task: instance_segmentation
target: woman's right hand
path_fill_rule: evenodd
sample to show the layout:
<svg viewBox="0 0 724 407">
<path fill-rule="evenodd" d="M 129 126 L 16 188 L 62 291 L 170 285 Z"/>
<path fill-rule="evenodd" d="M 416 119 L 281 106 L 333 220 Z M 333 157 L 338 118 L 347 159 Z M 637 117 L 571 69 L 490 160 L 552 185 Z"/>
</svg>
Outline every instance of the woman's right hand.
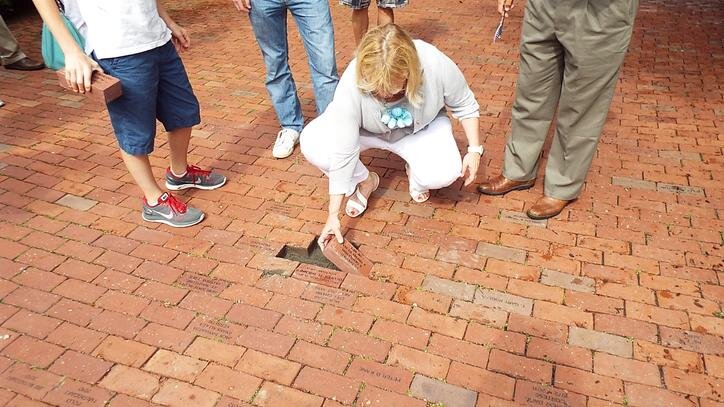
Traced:
<svg viewBox="0 0 724 407">
<path fill-rule="evenodd" d="M 65 54 L 65 66 L 64 70 L 65 74 L 65 79 L 73 91 L 83 93 L 91 91 L 91 81 L 93 71 L 103 72 L 97 62 L 81 51 Z"/>
<path fill-rule="evenodd" d="M 319 245 L 323 250 L 332 239 L 336 238 L 340 245 L 344 241 L 342 236 L 340 219 L 336 216 L 330 215 L 327 220 L 320 234 L 318 241 Z"/>
<path fill-rule="evenodd" d="M 498 11 L 501 15 L 505 14 L 505 17 L 508 17 L 508 12 L 514 8 L 514 0 L 498 0 Z"/>
</svg>

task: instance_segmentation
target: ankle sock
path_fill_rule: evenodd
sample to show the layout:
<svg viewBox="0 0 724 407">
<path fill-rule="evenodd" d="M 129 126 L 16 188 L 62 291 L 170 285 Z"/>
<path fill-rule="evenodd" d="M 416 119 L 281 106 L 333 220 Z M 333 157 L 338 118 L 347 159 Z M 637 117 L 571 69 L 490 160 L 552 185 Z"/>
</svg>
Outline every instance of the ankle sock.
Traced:
<svg viewBox="0 0 724 407">
<path fill-rule="evenodd" d="M 187 173 L 186 169 L 182 174 L 177 174 L 171 169 L 170 171 L 173 176 L 177 178 L 179 178 L 184 177 Z"/>
</svg>

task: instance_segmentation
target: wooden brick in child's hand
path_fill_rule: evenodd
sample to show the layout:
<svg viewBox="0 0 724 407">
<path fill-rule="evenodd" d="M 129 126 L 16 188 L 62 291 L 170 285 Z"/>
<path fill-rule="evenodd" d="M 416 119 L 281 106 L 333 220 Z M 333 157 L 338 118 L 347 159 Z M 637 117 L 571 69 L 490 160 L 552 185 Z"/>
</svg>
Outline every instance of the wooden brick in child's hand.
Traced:
<svg viewBox="0 0 724 407">
<path fill-rule="evenodd" d="M 372 263 L 356 248 L 347 239 L 341 244 L 337 242 L 336 238 L 332 238 L 325 246 L 323 250 L 323 254 L 342 271 L 349 273 L 362 274 L 368 278 L 372 267 Z"/>
<path fill-rule="evenodd" d="M 114 77 L 94 70 L 91 80 L 91 91 L 84 93 L 87 95 L 97 101 L 106 104 L 116 99 L 122 95 L 122 89 L 120 81 Z M 64 70 L 60 70 L 55 72 L 57 73 L 60 86 L 67 90 L 73 90 L 66 80 Z"/>
</svg>

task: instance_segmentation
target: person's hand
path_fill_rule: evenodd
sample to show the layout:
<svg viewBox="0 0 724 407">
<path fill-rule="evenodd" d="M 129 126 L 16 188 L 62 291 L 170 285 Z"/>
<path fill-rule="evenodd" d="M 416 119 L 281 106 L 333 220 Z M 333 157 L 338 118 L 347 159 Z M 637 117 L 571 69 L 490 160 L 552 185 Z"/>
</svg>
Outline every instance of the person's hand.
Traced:
<svg viewBox="0 0 724 407">
<path fill-rule="evenodd" d="M 463 159 L 461 177 L 466 177 L 465 179 L 464 186 L 468 186 L 475 180 L 479 166 L 481 155 L 476 152 L 471 153 L 467 153 Z M 467 171 L 467 177 L 465 176 Z"/>
<path fill-rule="evenodd" d="M 172 41 L 176 49 L 179 53 L 189 49 L 191 45 L 191 41 L 190 36 L 187 30 L 177 24 L 172 24 L 168 26 L 172 33 Z"/>
<path fill-rule="evenodd" d="M 65 55 L 65 65 L 64 69 L 66 82 L 74 92 L 85 93 L 91 91 L 91 83 L 93 71 L 103 72 L 97 62 L 92 59 L 80 50 L 77 52 L 69 53 Z"/>
<path fill-rule="evenodd" d="M 330 215 L 320 234 L 318 241 L 319 246 L 324 249 L 328 242 L 335 238 L 336 238 L 339 244 L 343 243 L 343 239 L 341 231 L 341 225 L 338 216 Z"/>
<path fill-rule="evenodd" d="M 249 12 L 251 8 L 251 0 L 232 0 L 238 11 Z"/>
<path fill-rule="evenodd" d="M 498 12 L 502 15 L 504 14 L 506 18 L 509 16 L 508 12 L 514 8 L 514 0 L 498 0 Z"/>
</svg>

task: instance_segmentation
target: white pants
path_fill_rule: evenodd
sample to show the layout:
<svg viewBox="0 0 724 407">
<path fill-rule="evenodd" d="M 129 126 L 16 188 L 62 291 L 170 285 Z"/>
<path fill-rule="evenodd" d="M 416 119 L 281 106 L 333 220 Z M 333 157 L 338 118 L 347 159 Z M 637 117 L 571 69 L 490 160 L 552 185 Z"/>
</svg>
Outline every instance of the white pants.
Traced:
<svg viewBox="0 0 724 407">
<path fill-rule="evenodd" d="M 360 151 L 375 148 L 390 151 L 401 157 L 409 166 L 410 189 L 417 191 L 439 189 L 450 185 L 460 177 L 462 166 L 462 160 L 452 132 L 452 128 L 449 118 L 445 116 L 440 116 L 434 120 L 424 129 L 418 132 L 407 136 L 394 143 L 390 143 L 377 137 L 359 136 Z M 327 175 L 330 165 L 331 149 L 334 144 L 329 141 L 336 135 L 333 123 L 329 126 L 320 126 L 316 123 L 310 123 L 301 136 L 300 143 L 301 151 L 309 162 Z M 367 179 L 369 171 L 358 158 L 346 196 L 351 195 L 359 183 Z"/>
</svg>

